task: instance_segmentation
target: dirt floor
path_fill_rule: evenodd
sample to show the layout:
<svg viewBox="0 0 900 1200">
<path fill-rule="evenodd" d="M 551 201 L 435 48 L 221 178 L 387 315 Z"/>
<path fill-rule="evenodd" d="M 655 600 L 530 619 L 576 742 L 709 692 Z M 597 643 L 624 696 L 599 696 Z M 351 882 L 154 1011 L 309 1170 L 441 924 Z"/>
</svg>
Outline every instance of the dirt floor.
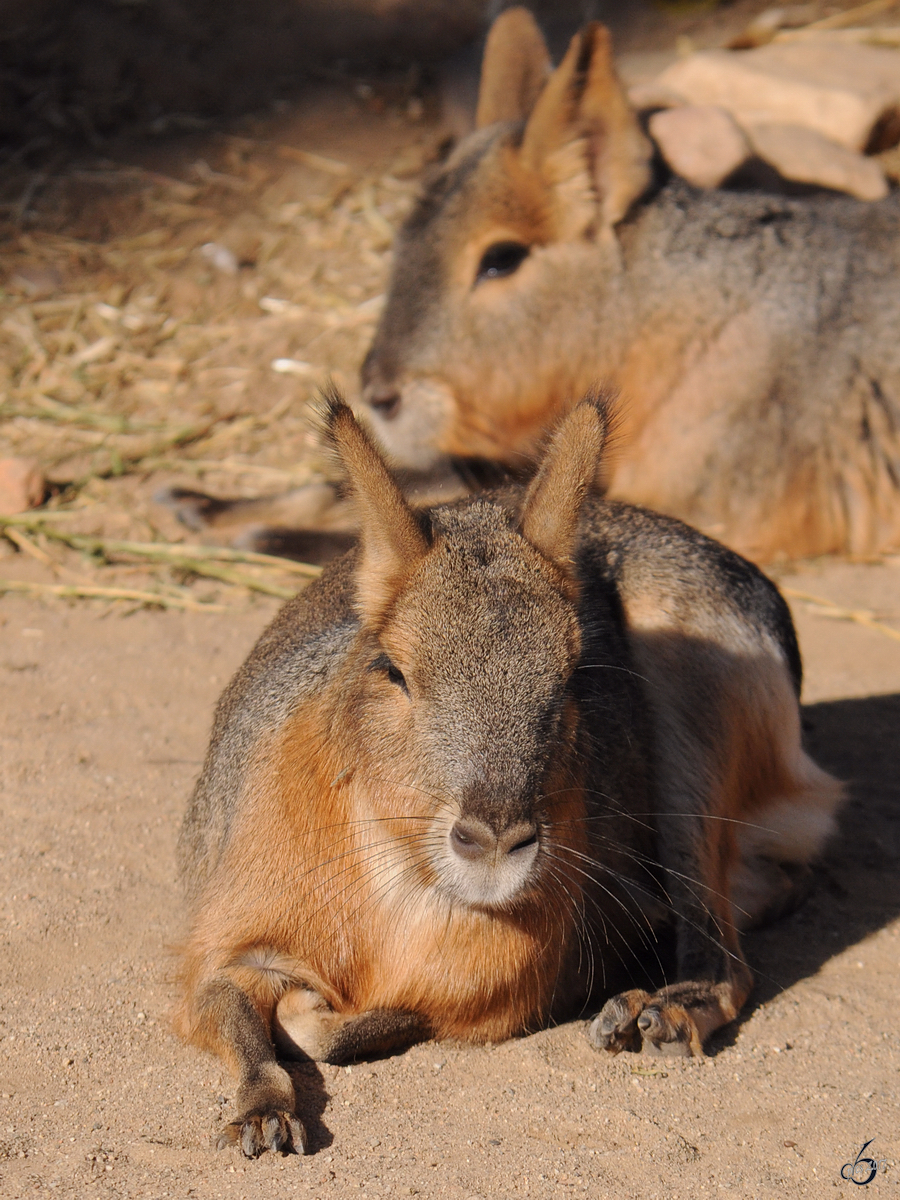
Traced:
<svg viewBox="0 0 900 1200">
<path fill-rule="evenodd" d="M 805 714 L 810 745 L 820 761 L 853 785 L 841 839 L 829 855 L 810 899 L 796 915 L 746 940 L 759 985 L 739 1024 L 715 1039 L 709 1059 L 697 1062 L 602 1056 L 589 1046 L 581 1022 L 489 1049 L 429 1044 L 376 1064 L 296 1072 L 315 1135 L 313 1156 L 248 1161 L 210 1147 L 229 1110 L 234 1085 L 217 1063 L 178 1043 L 167 1024 L 173 993 L 168 945 L 178 936 L 180 910 L 173 863 L 178 818 L 203 755 L 212 705 L 277 604 L 266 598 L 230 614 L 138 612 L 126 617 L 11 595 L 0 604 L 0 713 L 4 831 L 0 861 L 3 985 L 0 1007 L 0 1192 L 5 1200 L 37 1196 L 230 1197 L 427 1197 L 642 1198 L 820 1196 L 856 1192 L 838 1173 L 871 1137 L 870 1153 L 887 1162 L 871 1185 L 876 1193 L 893 1192 L 900 1167 L 900 1043 L 893 1005 L 900 954 L 900 740 L 900 645 L 877 630 L 796 606 L 808 673 Z M 812 567 L 781 582 L 852 608 L 899 611 L 900 565 Z"/>
<path fill-rule="evenodd" d="M 584 1197 L 601 1200 L 850 1195 L 858 1189 L 839 1174 L 867 1142 L 878 1167 L 871 1194 L 893 1193 L 900 1178 L 900 1035 L 892 1004 L 900 950 L 900 561 L 810 564 L 777 573 L 794 606 L 807 666 L 805 717 L 809 747 L 821 763 L 850 783 L 851 801 L 808 903 L 792 917 L 746 939 L 759 985 L 738 1024 L 715 1038 L 705 1061 L 607 1058 L 590 1049 L 580 1022 L 489 1049 L 429 1044 L 370 1066 L 295 1070 L 313 1136 L 313 1155 L 248 1161 L 210 1146 L 230 1112 L 234 1084 L 215 1062 L 181 1045 L 170 1032 L 172 946 L 182 928 L 173 852 L 180 815 L 202 759 L 215 698 L 298 577 L 282 566 L 206 559 L 152 496 L 166 482 L 249 496 L 313 478 L 324 466 L 306 420 L 306 401 L 329 372 L 351 389 L 384 292 L 391 238 L 443 133 L 404 85 L 345 79 L 318 87 L 294 107 L 152 147 L 117 146 L 104 159 L 67 157 L 4 175 L 6 276 L 0 301 L 0 358 L 5 370 L 0 453 L 35 457 L 50 479 L 49 513 L 0 537 L 0 576 L 46 592 L 0 597 L 0 772 L 3 819 L 0 868 L 0 1197 L 42 1196 L 395 1198 Z M 146 544 L 181 541 L 181 560 L 153 565 Z M 110 588 L 100 599 L 62 600 L 48 588 Z M 150 592 L 165 611 L 144 606 Z"/>
</svg>

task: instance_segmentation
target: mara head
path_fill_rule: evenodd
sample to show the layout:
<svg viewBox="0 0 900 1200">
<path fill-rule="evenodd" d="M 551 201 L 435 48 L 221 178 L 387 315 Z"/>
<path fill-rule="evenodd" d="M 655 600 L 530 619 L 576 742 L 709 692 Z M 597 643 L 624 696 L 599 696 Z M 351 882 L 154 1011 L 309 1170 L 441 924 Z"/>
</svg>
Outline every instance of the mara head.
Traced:
<svg viewBox="0 0 900 1200">
<path fill-rule="evenodd" d="M 356 818 L 405 841 L 419 876 L 452 903 L 479 909 L 512 909 L 539 886 L 556 830 L 567 829 L 566 842 L 583 837 L 583 826 L 567 810 L 581 801 L 570 748 L 578 718 L 572 683 L 581 652 L 577 583 L 570 563 L 582 501 L 595 472 L 606 433 L 606 408 L 598 401 L 580 404 L 562 424 L 522 505 L 515 511 L 488 497 L 419 515 L 409 508 L 371 441 L 346 406 L 332 397 L 325 417 L 360 507 L 361 530 L 354 599 L 362 625 L 338 692 L 333 726 L 355 765 L 346 782 Z"/>
<path fill-rule="evenodd" d="M 592 384 L 598 365 L 593 328 L 596 291 L 620 268 L 613 228 L 648 185 L 650 151 L 613 68 L 609 31 L 594 22 L 575 36 L 560 66 L 552 72 L 546 45 L 529 11 L 511 7 L 494 22 L 485 50 L 475 132 L 463 140 L 431 181 L 399 235 L 387 306 L 363 367 L 364 409 L 378 438 L 396 464 L 421 468 L 443 455 L 482 457 L 517 465 L 536 454 L 545 428 Z"/>
</svg>

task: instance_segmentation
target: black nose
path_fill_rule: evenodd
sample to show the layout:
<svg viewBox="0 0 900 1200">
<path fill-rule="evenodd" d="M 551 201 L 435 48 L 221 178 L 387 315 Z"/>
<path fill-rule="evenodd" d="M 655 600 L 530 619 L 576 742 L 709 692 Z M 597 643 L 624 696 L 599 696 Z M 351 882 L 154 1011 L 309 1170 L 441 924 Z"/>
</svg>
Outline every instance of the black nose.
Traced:
<svg viewBox="0 0 900 1200">
<path fill-rule="evenodd" d="M 537 841 L 537 826 L 532 822 L 521 821 L 496 832 L 485 823 L 473 817 L 460 817 L 450 831 L 450 841 L 454 852 L 463 858 L 471 861 L 487 856 L 492 856 L 499 859 L 506 855 L 513 855 L 535 845 Z"/>
<path fill-rule="evenodd" d="M 401 400 L 400 392 L 395 388 L 386 385 L 380 387 L 376 385 L 367 390 L 365 394 L 365 399 L 372 408 L 384 419 L 391 419 L 397 415 Z"/>
</svg>

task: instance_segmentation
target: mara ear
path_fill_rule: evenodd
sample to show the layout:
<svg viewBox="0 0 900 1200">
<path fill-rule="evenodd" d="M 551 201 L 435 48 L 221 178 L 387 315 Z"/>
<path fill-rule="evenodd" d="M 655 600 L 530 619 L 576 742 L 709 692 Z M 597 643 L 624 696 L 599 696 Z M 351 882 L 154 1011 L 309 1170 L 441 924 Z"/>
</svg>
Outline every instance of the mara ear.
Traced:
<svg viewBox="0 0 900 1200">
<path fill-rule="evenodd" d="M 556 194 L 557 216 L 564 236 L 580 236 L 592 227 L 601 234 L 612 229 L 649 184 L 652 147 L 642 131 L 614 67 L 609 30 L 593 21 L 574 37 L 563 60 L 549 80 L 537 102 L 526 127 L 521 150 L 522 165 L 540 175 Z"/>
<path fill-rule="evenodd" d="M 427 543 L 420 526 L 375 445 L 336 390 L 328 390 L 322 396 L 322 416 L 328 438 L 338 454 L 355 497 L 360 525 L 361 558 L 357 573 L 357 607 L 366 624 L 377 624 L 394 597 L 403 578 L 409 570 L 427 551 Z"/>
<path fill-rule="evenodd" d="M 550 74 L 552 64 L 544 39 L 531 12 L 523 7 L 512 7 L 500 14 L 491 27 L 485 46 L 476 116 L 476 128 L 480 129 L 495 122 L 524 120 L 532 110 Z"/>
<path fill-rule="evenodd" d="M 610 428 L 610 395 L 596 392 L 587 396 L 566 416 L 553 435 L 540 467 L 526 495 L 519 526 L 521 534 L 546 558 L 564 567 L 570 562 L 575 546 L 578 523 L 584 501 L 597 476 Z"/>
</svg>

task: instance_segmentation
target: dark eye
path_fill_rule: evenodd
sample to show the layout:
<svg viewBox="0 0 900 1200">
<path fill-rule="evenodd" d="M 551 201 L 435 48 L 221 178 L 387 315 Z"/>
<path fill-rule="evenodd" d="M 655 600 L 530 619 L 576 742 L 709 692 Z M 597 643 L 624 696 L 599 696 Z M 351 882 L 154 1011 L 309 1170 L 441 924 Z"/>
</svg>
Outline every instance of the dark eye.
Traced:
<svg viewBox="0 0 900 1200">
<path fill-rule="evenodd" d="M 390 681 L 408 694 L 408 688 L 405 678 L 402 673 L 395 665 L 386 654 L 380 654 L 370 665 L 370 670 L 384 673 Z"/>
<path fill-rule="evenodd" d="M 507 241 L 493 244 L 484 252 L 476 274 L 476 283 L 489 279 L 500 278 L 510 275 L 515 272 L 530 253 L 530 247 L 518 242 Z"/>
</svg>

